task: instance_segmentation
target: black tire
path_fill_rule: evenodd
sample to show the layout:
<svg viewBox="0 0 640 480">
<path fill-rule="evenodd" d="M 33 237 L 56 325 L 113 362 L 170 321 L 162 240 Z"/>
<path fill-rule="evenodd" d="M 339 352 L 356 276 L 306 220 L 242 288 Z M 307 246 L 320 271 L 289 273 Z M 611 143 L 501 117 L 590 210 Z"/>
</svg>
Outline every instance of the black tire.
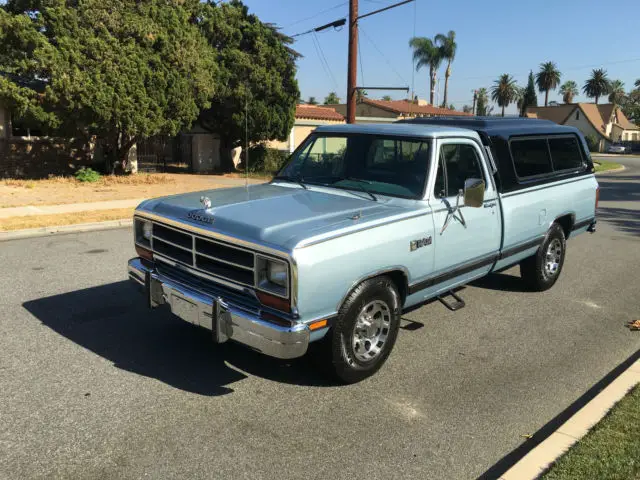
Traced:
<svg viewBox="0 0 640 480">
<path fill-rule="evenodd" d="M 534 291 L 544 291 L 550 289 L 557 281 L 561 273 L 565 258 L 566 250 L 566 241 L 563 228 L 555 222 L 550 228 L 543 242 L 536 253 L 536 254 L 523 260 L 520 264 L 520 270 L 523 281 Z M 549 262 L 549 265 L 556 265 L 555 269 L 547 267 L 547 256 L 552 245 L 556 248 L 551 249 L 555 254 L 552 256 L 558 261 Z"/>
<path fill-rule="evenodd" d="M 339 310 L 338 315 L 330 330 L 322 341 L 314 349 L 313 354 L 320 367 L 328 373 L 333 379 L 346 384 L 356 383 L 374 374 L 382 367 L 392 350 L 399 331 L 401 312 L 400 296 L 394 283 L 390 278 L 383 276 L 367 280 L 358 285 L 348 296 Z M 358 342 L 355 335 L 356 324 L 360 315 L 365 307 L 381 309 L 378 318 L 388 319 L 388 324 L 379 328 L 374 325 L 369 327 L 383 335 L 386 330 L 386 336 L 375 356 L 365 362 L 361 357 L 367 354 L 366 348 L 358 346 L 360 353 L 354 349 L 354 342 Z M 385 303 L 389 311 L 383 308 Z"/>
</svg>

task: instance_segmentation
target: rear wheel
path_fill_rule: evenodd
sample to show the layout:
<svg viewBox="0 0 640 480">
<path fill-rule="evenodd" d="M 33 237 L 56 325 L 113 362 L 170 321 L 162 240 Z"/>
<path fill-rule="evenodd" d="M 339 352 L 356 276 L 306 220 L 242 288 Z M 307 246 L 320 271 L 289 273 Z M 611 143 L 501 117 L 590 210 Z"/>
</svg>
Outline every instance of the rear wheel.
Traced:
<svg viewBox="0 0 640 480">
<path fill-rule="evenodd" d="M 549 230 L 545 239 L 536 254 L 524 260 L 520 264 L 520 269 L 522 278 L 532 290 L 539 291 L 543 291 L 550 288 L 554 285 L 561 273 L 565 257 L 566 247 L 566 241 L 563 228 L 559 224 L 554 223 Z"/>
<path fill-rule="evenodd" d="M 389 277 L 378 277 L 363 282 L 352 291 L 343 304 L 334 324 L 319 346 L 316 355 L 322 366 L 331 375 L 343 383 L 355 383 L 372 375 L 380 369 L 390 354 L 396 340 L 400 323 L 400 298 L 397 289 Z"/>
</svg>

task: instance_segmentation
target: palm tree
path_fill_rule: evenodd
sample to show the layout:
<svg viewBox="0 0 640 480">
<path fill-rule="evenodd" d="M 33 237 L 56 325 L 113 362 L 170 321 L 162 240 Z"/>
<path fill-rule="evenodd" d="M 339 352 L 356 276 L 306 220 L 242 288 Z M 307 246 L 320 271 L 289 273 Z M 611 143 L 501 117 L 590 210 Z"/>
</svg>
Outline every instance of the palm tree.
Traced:
<svg viewBox="0 0 640 480">
<path fill-rule="evenodd" d="M 513 102 L 516 96 L 516 92 L 517 86 L 513 77 L 508 74 L 502 74 L 498 80 L 494 81 L 494 85 L 491 90 L 491 99 L 498 104 L 498 106 L 502 107 L 502 116 L 504 117 L 506 107 Z"/>
<path fill-rule="evenodd" d="M 418 70 L 424 66 L 429 66 L 430 82 L 430 102 L 433 106 L 436 86 L 436 75 L 442 61 L 442 51 L 431 39 L 424 37 L 413 37 L 408 44 L 413 48 L 413 58 L 417 61 L 416 68 Z"/>
<path fill-rule="evenodd" d="M 636 80 L 634 85 L 636 86 L 634 87 L 640 88 L 640 78 Z"/>
<path fill-rule="evenodd" d="M 368 92 L 366 90 L 360 89 L 356 89 L 356 103 L 358 103 L 362 102 L 364 98 L 368 96 Z"/>
<path fill-rule="evenodd" d="M 317 105 L 318 101 L 317 103 L 316 97 L 312 96 L 310 96 L 307 102 L 310 105 Z"/>
<path fill-rule="evenodd" d="M 608 99 L 610 103 L 613 103 L 620 106 L 621 100 L 625 97 L 624 83 L 620 80 L 613 80 L 610 85 L 610 90 Z"/>
<path fill-rule="evenodd" d="M 525 89 L 521 87 L 517 86 L 515 86 L 515 92 L 513 101 L 515 101 L 520 116 L 524 116 L 524 110 L 525 104 L 524 106 L 525 96 Z"/>
<path fill-rule="evenodd" d="M 448 83 L 451 73 L 451 64 L 455 58 L 457 47 L 455 40 L 456 32 L 451 30 L 447 35 L 440 34 L 436 35 L 435 40 L 440 49 L 442 59 L 447 61 L 447 68 L 445 74 L 445 80 L 443 104 L 446 105 L 448 97 Z"/>
<path fill-rule="evenodd" d="M 598 99 L 602 96 L 609 93 L 610 89 L 610 82 L 607 76 L 606 70 L 602 69 L 593 69 L 591 76 L 585 83 L 582 90 L 589 98 L 595 98 L 595 103 L 598 104 Z"/>
<path fill-rule="evenodd" d="M 577 82 L 570 80 L 564 83 L 560 88 L 560 93 L 563 97 L 563 102 L 567 104 L 573 103 L 573 98 L 579 94 Z"/>
<path fill-rule="evenodd" d="M 554 62 L 550 61 L 540 64 L 540 70 L 536 75 L 536 82 L 539 91 L 545 93 L 545 106 L 548 105 L 549 90 L 555 90 L 560 82 L 561 74 Z"/>
<path fill-rule="evenodd" d="M 476 94 L 477 98 L 477 103 L 476 114 L 479 116 L 484 116 L 488 113 L 487 109 L 488 103 L 488 94 L 487 89 L 483 87 L 477 90 Z"/>
</svg>

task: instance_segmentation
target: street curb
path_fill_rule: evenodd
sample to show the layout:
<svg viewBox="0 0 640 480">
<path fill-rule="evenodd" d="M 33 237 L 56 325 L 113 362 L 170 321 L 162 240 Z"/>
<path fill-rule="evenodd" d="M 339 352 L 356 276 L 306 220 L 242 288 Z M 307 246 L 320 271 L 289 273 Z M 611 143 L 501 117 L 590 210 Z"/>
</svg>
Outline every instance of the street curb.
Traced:
<svg viewBox="0 0 640 480">
<path fill-rule="evenodd" d="M 555 461 L 577 442 L 608 413 L 610 409 L 624 397 L 635 385 L 640 384 L 640 359 L 632 364 L 597 395 L 572 416 L 554 432 L 522 458 L 498 479 L 501 480 L 534 480 L 539 478 L 548 468 Z"/>
<path fill-rule="evenodd" d="M 12 231 L 0 232 L 0 242 L 13 240 L 62 234 L 77 233 L 122 228 L 131 226 L 133 222 L 132 218 L 101 222 L 86 223 L 62 226 L 44 227 Z"/>
</svg>

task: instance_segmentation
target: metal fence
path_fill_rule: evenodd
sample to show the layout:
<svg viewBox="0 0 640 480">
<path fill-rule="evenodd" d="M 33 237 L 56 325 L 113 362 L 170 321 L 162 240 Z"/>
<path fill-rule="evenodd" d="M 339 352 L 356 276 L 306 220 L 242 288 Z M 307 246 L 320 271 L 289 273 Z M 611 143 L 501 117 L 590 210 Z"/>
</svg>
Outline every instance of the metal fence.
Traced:
<svg viewBox="0 0 640 480">
<path fill-rule="evenodd" d="M 179 135 L 175 137 L 161 136 L 153 137 L 140 141 L 137 146 L 138 171 L 145 172 L 174 173 L 185 173 L 193 171 L 192 156 L 192 147 L 191 136 L 185 135 Z"/>
</svg>

